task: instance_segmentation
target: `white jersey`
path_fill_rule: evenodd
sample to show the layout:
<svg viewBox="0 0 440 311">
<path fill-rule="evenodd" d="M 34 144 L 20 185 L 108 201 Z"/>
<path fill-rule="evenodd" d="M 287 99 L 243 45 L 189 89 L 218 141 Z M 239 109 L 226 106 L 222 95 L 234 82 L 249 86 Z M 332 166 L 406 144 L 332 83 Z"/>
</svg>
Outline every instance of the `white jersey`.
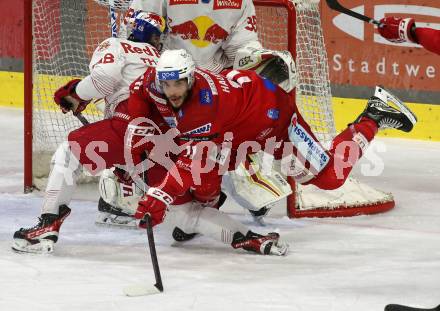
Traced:
<svg viewBox="0 0 440 311">
<path fill-rule="evenodd" d="M 137 10 L 152 11 L 167 18 L 168 33 L 164 41 L 164 49 L 177 49 L 184 48 L 192 55 L 196 65 L 218 73 L 225 68 L 232 67 L 237 49 L 251 42 L 261 47 L 258 41 L 255 9 L 252 0 L 133 0 L 128 15 Z"/>
<path fill-rule="evenodd" d="M 107 118 L 112 116 L 117 105 L 129 97 L 129 87 L 134 80 L 144 73 L 148 66 L 156 66 L 159 55 L 159 53 L 151 44 L 135 42 L 126 39 L 116 38 L 108 38 L 97 47 L 94 52 L 89 66 L 90 74 L 81 81 L 75 89 L 79 97 L 85 100 L 104 98 L 106 104 L 105 113 L 105 117 Z"/>
</svg>

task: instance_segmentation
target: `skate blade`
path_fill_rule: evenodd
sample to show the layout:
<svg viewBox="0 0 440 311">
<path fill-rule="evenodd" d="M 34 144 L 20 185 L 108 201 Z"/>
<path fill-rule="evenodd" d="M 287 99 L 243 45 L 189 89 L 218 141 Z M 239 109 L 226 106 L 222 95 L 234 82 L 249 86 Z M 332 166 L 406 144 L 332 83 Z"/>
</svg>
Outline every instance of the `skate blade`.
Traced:
<svg viewBox="0 0 440 311">
<path fill-rule="evenodd" d="M 285 256 L 288 254 L 289 248 L 290 247 L 288 243 L 280 242 L 277 243 L 279 244 L 271 246 L 270 254 L 273 255 L 281 256 Z"/>
<path fill-rule="evenodd" d="M 138 229 L 136 222 L 133 218 L 127 219 L 127 221 L 120 219 L 122 220 L 116 220 L 110 217 L 97 217 L 95 221 L 95 225 L 102 226 L 110 227 L 114 227 L 124 229 L 128 229 L 133 230 Z"/>
<path fill-rule="evenodd" d="M 138 284 L 136 285 L 131 285 L 124 288 L 123 287 L 123 292 L 126 296 L 130 297 L 134 297 L 152 295 L 161 293 L 161 292 L 155 285 L 147 286 L 143 284 Z"/>
<path fill-rule="evenodd" d="M 54 242 L 51 240 L 41 240 L 40 243 L 34 244 L 32 244 L 25 240 L 20 240 L 16 239 L 13 243 L 11 247 L 14 252 L 20 253 L 41 254 L 49 254 L 53 253 L 54 246 Z"/>
</svg>

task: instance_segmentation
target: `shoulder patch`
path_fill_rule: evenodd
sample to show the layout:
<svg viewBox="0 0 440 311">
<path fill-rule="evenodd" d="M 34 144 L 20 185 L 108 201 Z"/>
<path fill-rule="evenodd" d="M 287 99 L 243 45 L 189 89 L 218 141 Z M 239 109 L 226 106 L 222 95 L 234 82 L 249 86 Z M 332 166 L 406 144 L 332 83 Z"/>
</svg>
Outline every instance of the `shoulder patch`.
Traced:
<svg viewBox="0 0 440 311">
<path fill-rule="evenodd" d="M 268 108 L 267 115 L 270 119 L 275 120 L 279 119 L 279 109 L 273 108 L 269 109 Z"/>
<path fill-rule="evenodd" d="M 211 105 L 213 101 L 213 99 L 212 92 L 208 89 L 201 89 L 199 93 L 199 98 L 201 106 L 202 105 Z"/>
</svg>

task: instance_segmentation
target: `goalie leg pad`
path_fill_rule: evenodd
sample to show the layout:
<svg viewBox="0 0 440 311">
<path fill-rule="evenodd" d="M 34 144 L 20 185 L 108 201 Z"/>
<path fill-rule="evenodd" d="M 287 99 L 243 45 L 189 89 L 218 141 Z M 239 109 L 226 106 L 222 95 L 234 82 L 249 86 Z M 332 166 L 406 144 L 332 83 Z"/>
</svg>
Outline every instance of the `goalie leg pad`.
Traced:
<svg viewBox="0 0 440 311">
<path fill-rule="evenodd" d="M 234 186 L 234 190 L 239 197 L 246 202 L 245 207 L 250 210 L 257 211 L 266 206 L 274 203 L 286 197 L 292 193 L 291 187 L 282 175 L 274 170 L 273 169 L 268 172 L 261 169 L 261 156 L 253 154 L 249 156 L 245 162 L 239 165 L 235 171 L 229 172 L 230 177 Z"/>
<path fill-rule="evenodd" d="M 119 183 L 116 176 L 113 173 L 113 169 L 106 169 L 101 175 L 99 183 L 99 192 L 101 197 L 98 206 L 98 214 L 95 222 L 98 224 L 114 225 L 119 226 L 124 226 L 136 228 L 136 224 L 133 216 L 136 211 L 138 204 L 138 202 L 143 195 L 143 190 L 141 189 L 134 183 L 129 184 Z"/>
</svg>

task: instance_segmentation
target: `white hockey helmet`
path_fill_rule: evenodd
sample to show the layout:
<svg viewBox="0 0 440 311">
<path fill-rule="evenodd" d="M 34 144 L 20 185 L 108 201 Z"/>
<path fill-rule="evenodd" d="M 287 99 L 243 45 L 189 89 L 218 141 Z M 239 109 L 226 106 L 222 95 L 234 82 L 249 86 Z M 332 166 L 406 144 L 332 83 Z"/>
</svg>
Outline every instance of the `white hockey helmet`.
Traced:
<svg viewBox="0 0 440 311">
<path fill-rule="evenodd" d="M 183 49 L 177 50 L 165 50 L 160 57 L 156 66 L 156 79 L 158 82 L 162 81 L 177 80 L 187 78 L 189 88 L 191 88 L 194 82 L 194 78 L 195 64 L 191 55 L 187 51 Z"/>
</svg>

